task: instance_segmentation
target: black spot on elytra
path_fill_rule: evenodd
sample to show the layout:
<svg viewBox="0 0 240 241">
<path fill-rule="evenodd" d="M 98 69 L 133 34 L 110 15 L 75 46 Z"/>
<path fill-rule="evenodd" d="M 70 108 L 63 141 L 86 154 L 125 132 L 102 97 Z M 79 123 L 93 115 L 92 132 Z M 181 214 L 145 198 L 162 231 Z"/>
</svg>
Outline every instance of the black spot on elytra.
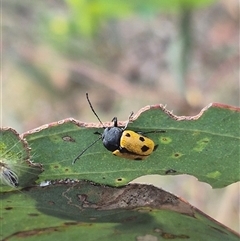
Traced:
<svg viewBox="0 0 240 241">
<path fill-rule="evenodd" d="M 132 136 L 128 133 L 127 132 L 125 136 L 127 137 L 131 137 Z"/>
<path fill-rule="evenodd" d="M 145 141 L 145 138 L 142 136 L 141 137 L 140 135 L 139 140 L 143 142 Z"/>
<path fill-rule="evenodd" d="M 142 152 L 145 152 L 149 150 L 149 147 L 145 145 L 144 144 L 141 148 Z"/>
</svg>

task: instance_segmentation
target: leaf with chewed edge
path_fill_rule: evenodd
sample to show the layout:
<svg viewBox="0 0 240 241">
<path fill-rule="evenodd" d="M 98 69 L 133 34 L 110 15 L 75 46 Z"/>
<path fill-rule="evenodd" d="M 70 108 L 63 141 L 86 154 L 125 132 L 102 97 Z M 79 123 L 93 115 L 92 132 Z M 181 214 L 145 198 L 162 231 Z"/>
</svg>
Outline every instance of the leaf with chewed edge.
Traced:
<svg viewBox="0 0 240 241">
<path fill-rule="evenodd" d="M 215 188 L 219 188 L 224 187 L 233 183 L 239 181 L 239 154 L 240 140 L 238 128 L 239 128 L 240 108 L 214 103 L 206 107 L 197 116 L 175 116 L 162 105 L 148 106 L 139 111 L 133 118 L 127 129 L 144 132 L 155 131 L 157 132 L 147 134 L 158 146 L 157 150 L 152 153 L 146 160 L 140 161 L 128 160 L 114 156 L 104 147 L 100 141 L 87 150 L 73 166 L 72 162 L 77 155 L 99 137 L 92 133 L 102 132 L 103 130 L 100 124 L 82 123 L 71 118 L 43 126 L 23 134 L 29 143 L 34 153 L 37 153 L 35 160 L 43 165 L 45 171 L 39 176 L 39 181 L 70 178 L 71 179 L 84 179 L 93 181 L 99 183 L 114 186 L 121 186 L 126 184 L 136 178 L 144 175 L 153 174 L 168 175 L 187 174 L 195 176 L 201 181 L 208 183 Z M 112 123 L 104 123 L 105 126 L 112 126 Z M 125 122 L 119 122 L 119 126 L 124 126 Z M 165 133 L 158 132 L 163 129 Z"/>
</svg>

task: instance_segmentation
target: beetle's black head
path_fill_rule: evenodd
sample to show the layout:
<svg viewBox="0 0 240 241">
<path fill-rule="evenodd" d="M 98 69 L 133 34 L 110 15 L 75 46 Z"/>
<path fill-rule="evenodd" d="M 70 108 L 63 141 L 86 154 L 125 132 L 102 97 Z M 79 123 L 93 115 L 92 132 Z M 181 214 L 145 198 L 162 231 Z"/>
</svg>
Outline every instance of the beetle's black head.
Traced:
<svg viewBox="0 0 240 241">
<path fill-rule="evenodd" d="M 123 131 L 124 130 L 118 127 L 108 127 L 106 128 L 105 128 L 103 133 L 102 136 L 103 146 L 104 144 L 105 148 L 112 152 L 118 149 L 119 149 L 120 143 L 120 141 Z"/>
</svg>

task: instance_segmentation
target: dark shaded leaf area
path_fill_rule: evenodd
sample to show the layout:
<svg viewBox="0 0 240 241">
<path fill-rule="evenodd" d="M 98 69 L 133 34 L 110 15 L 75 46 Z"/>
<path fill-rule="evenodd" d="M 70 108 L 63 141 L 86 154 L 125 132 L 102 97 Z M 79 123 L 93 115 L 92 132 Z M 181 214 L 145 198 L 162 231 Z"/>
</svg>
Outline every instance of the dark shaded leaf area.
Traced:
<svg viewBox="0 0 240 241">
<path fill-rule="evenodd" d="M 69 180 L 65 180 L 52 183 L 48 183 L 45 187 L 33 187 L 13 192 L 6 192 L 2 194 L 2 229 L 4 232 L 2 235 L 2 240 L 15 240 L 15 238 L 21 238 L 25 240 L 49 240 L 52 238 L 62 240 L 77 238 L 81 235 L 86 240 L 145 240 L 144 237 L 148 237 L 152 240 L 170 239 L 183 240 L 200 240 L 199 236 L 204 240 L 240 240 L 237 234 L 215 221 L 187 203 L 173 195 L 155 187 L 147 185 L 133 184 L 119 188 L 115 188 L 91 183 L 87 181 L 74 182 Z"/>
</svg>

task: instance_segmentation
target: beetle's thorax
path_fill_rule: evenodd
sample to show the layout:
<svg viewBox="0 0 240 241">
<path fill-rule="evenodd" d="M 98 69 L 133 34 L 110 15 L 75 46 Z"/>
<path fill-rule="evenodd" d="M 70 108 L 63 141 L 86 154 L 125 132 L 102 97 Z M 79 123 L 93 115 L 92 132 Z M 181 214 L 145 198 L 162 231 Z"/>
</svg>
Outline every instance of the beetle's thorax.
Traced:
<svg viewBox="0 0 240 241">
<path fill-rule="evenodd" d="M 123 132 L 123 129 L 118 127 L 108 127 L 106 128 L 105 128 L 103 133 L 102 136 L 103 145 L 110 151 L 112 151 L 112 152 L 118 149 L 119 149 L 120 144 L 120 140 Z"/>
</svg>

